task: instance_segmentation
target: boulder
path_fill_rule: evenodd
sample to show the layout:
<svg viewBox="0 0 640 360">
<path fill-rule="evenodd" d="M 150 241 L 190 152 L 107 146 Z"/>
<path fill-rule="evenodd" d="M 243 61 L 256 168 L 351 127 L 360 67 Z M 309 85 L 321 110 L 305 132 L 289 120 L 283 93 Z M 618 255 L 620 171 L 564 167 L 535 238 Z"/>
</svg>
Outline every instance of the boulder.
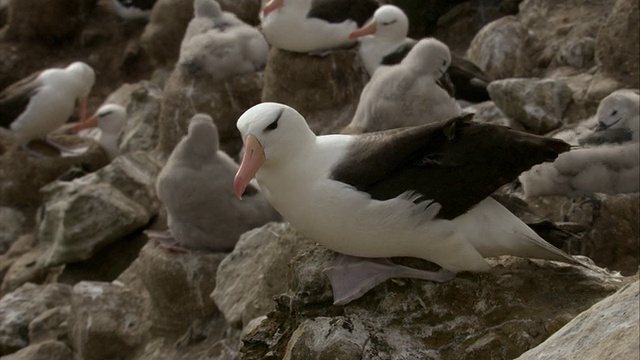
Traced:
<svg viewBox="0 0 640 360">
<path fill-rule="evenodd" d="M 29 344 L 28 331 L 29 324 L 40 315 L 50 309 L 68 304 L 71 294 L 71 286 L 60 284 L 52 284 L 41 286 L 28 283 L 18 289 L 4 296 L 0 301 L 0 355 L 6 355 L 25 347 Z"/>
<path fill-rule="evenodd" d="M 4 278 L 4 277 L 14 262 L 19 258 L 25 254 L 31 251 L 37 244 L 37 242 L 32 234 L 26 234 L 17 239 L 11 246 L 8 251 L 4 254 L 0 255 L 0 278 Z"/>
<path fill-rule="evenodd" d="M 199 319 L 208 319 L 219 313 L 215 303 L 208 297 L 216 284 L 216 272 L 219 264 L 226 254 L 222 253 L 181 253 L 170 251 L 160 246 L 154 241 L 150 241 L 142 249 L 138 258 L 132 266 L 134 275 L 141 280 L 149 296 L 149 318 L 152 324 L 151 332 L 158 336 L 175 338 L 183 334 Z"/>
<path fill-rule="evenodd" d="M 13 242 L 17 240 L 22 233 L 26 218 L 20 211 L 9 207 L 0 206 L 0 219 L 3 219 L 0 223 L 0 254 L 5 254 Z"/>
<path fill-rule="evenodd" d="M 640 316 L 638 302 L 640 294 L 638 281 L 637 280 L 619 290 L 614 294 L 597 303 L 587 310 L 577 316 L 543 343 L 521 355 L 518 360 L 535 360 L 580 358 L 605 359 L 632 359 L 638 357 L 640 346 L 640 328 L 638 320 Z"/>
<path fill-rule="evenodd" d="M 233 156 L 240 150 L 242 142 L 238 131 L 235 125 L 237 120 L 247 109 L 260 102 L 260 94 L 263 82 L 261 73 L 252 73 L 234 76 L 223 82 L 214 82 L 207 76 L 192 76 L 176 67 L 166 83 L 162 103 L 162 109 L 160 115 L 160 133 L 158 149 L 162 156 L 168 157 L 179 140 L 186 134 L 189 121 L 196 113 L 204 113 L 211 116 L 218 129 L 221 149 Z"/>
<path fill-rule="evenodd" d="M 43 219 L 38 228 L 37 233 L 43 252 L 38 261 L 41 266 L 47 267 L 87 259 L 102 247 L 121 238 L 146 224 L 158 212 L 159 202 L 155 194 L 155 179 L 160 169 L 160 165 L 144 152 L 136 152 L 117 157 L 111 164 L 101 170 L 70 182 L 57 181 L 42 189 L 47 200 L 43 208 Z"/>
<path fill-rule="evenodd" d="M 487 88 L 492 99 L 502 112 L 515 121 L 520 123 L 528 131 L 538 134 L 544 134 L 561 126 L 564 113 L 572 97 L 572 91 L 562 79 L 541 79 L 513 78 L 491 82 Z"/>
<path fill-rule="evenodd" d="M 10 41 L 33 41 L 54 44 L 59 41 L 71 38 L 77 35 L 84 25 L 98 0 L 21 0 L 9 2 L 7 24 L 0 37 Z M 34 11 L 35 7 L 39 10 Z"/>
<path fill-rule="evenodd" d="M 639 43 L 640 25 L 639 5 L 637 1 L 629 0 L 616 0 L 609 16 L 598 31 L 596 41 L 595 56 L 601 72 L 623 83 L 627 87 L 640 88 L 640 52 Z"/>
<path fill-rule="evenodd" d="M 564 250 L 571 254 L 578 255 L 584 255 L 592 259 L 597 265 L 622 272 L 623 275 L 632 275 L 638 272 L 640 257 L 637 250 L 640 246 L 640 210 L 638 206 L 640 195 L 636 193 L 615 195 L 595 194 L 591 196 L 550 196 L 532 197 L 525 199 L 529 204 L 540 211 L 542 215 L 547 217 L 552 221 L 565 221 L 574 222 L 585 226 L 588 230 L 579 240 L 575 239 L 565 244 Z"/>
<path fill-rule="evenodd" d="M 3 278 L 0 288 L 0 295 L 9 293 L 20 287 L 25 283 L 42 284 L 54 277 L 62 271 L 60 267 L 45 268 L 37 265 L 37 261 L 41 254 L 40 246 L 36 245 L 27 252 L 13 261 Z"/>
<path fill-rule="evenodd" d="M 364 359 L 385 358 L 428 358 L 437 359 L 474 358 L 514 358 L 543 341 L 575 316 L 622 286 L 620 280 L 605 273 L 556 262 L 508 257 L 489 259 L 494 269 L 487 273 L 462 273 L 447 283 L 436 283 L 407 279 L 395 279 L 379 285 L 359 299 L 345 306 L 334 306 L 328 281 L 320 270 L 330 265 L 335 253 L 313 244 L 290 262 L 289 291 L 276 297 L 276 309 L 243 337 L 242 357 L 246 359 L 261 359 L 271 357 L 288 359 L 303 358 L 349 358 L 353 353 Z M 414 267 L 422 263 L 415 259 L 409 259 Z"/>
<path fill-rule="evenodd" d="M 28 346 L 12 354 L 2 357 L 2 360 L 68 360 L 73 358 L 73 354 L 70 348 L 65 343 L 57 341 L 47 341 Z"/>
<path fill-rule="evenodd" d="M 70 305 L 66 305 L 49 309 L 41 314 L 30 322 L 28 327 L 29 339 L 30 344 L 34 344 L 49 341 L 59 341 L 68 342 L 68 320 L 70 309 Z"/>
<path fill-rule="evenodd" d="M 355 112 L 360 96 L 361 91 L 368 80 L 368 76 L 355 49 L 343 50 L 336 50 L 323 57 L 285 51 L 271 47 L 270 54 L 264 76 L 264 88 L 262 94 L 262 101 L 283 103 L 294 108 L 304 116 L 313 131 L 319 134 L 336 133 L 349 124 Z"/>
<path fill-rule="evenodd" d="M 71 305 L 68 319 L 69 333 L 69 341 L 72 347 L 82 360 L 93 360 L 131 358 L 131 354 L 143 343 L 148 332 L 149 324 L 140 298 L 124 286 L 100 282 L 80 282 L 74 286 L 71 298 Z"/>
<path fill-rule="evenodd" d="M 260 228 L 252 230 L 243 234 L 233 250 L 220 264 L 217 274 L 217 284 L 211 296 L 222 313 L 230 324 L 239 328 L 243 328 L 254 318 L 265 315 L 275 307 L 273 297 L 286 291 L 287 264 L 295 254 L 310 243 L 288 226 L 282 223 L 271 223 Z"/>
<path fill-rule="evenodd" d="M 474 104 L 463 109 L 463 113 L 474 113 L 474 120 L 480 122 L 508 126 L 514 129 L 524 131 L 525 129 L 520 123 L 506 116 L 498 106 L 492 101 L 485 101 L 485 102 Z"/>
</svg>

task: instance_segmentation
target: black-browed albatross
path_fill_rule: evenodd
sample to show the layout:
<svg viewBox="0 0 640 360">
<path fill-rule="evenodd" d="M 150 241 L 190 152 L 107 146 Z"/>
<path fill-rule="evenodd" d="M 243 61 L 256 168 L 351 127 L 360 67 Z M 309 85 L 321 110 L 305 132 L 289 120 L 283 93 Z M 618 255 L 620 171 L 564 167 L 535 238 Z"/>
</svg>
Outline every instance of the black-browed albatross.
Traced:
<svg viewBox="0 0 640 360">
<path fill-rule="evenodd" d="M 23 149 L 30 152 L 26 145 L 33 139 L 45 139 L 48 134 L 60 127 L 67 121 L 72 114 L 76 103 L 79 99 L 80 105 L 79 112 L 81 121 L 86 120 L 86 105 L 88 95 L 95 82 L 95 74 L 92 68 L 84 62 L 75 62 L 63 69 L 53 68 L 35 73 L 11 85 L 0 93 L 0 125 L 9 129 Z M 62 150 L 68 150 L 54 143 L 48 142 L 52 145 Z"/>
<path fill-rule="evenodd" d="M 269 43 L 277 48 L 289 51 L 304 53 L 319 52 L 354 45 L 356 40 L 348 38 L 349 34 L 370 19 L 378 6 L 377 2 L 373 0 L 270 0 L 264 6 L 260 13 L 262 32 Z"/>
<path fill-rule="evenodd" d="M 509 211 L 490 197 L 493 192 L 535 164 L 552 160 L 570 148 L 564 141 L 518 132 L 502 126 L 474 122 L 469 115 L 437 123 L 359 135 L 333 135 L 315 136 L 300 113 L 285 105 L 274 103 L 262 103 L 246 111 L 237 122 L 244 144 L 244 156 L 233 183 L 236 195 L 240 196 L 254 175 L 269 202 L 302 234 L 336 252 L 356 257 L 379 258 L 407 256 L 425 259 L 443 267 L 437 273 L 404 268 L 376 260 L 335 265 L 326 272 L 332 283 L 335 303 L 343 304 L 360 296 L 370 288 L 390 277 L 414 277 L 445 282 L 461 271 L 488 271 L 490 267 L 483 257 L 511 255 L 578 263 L 574 259 L 546 242 Z"/>
<path fill-rule="evenodd" d="M 402 61 L 418 41 L 407 37 L 409 23 L 406 14 L 399 8 L 393 5 L 384 5 L 377 9 L 372 18 L 367 24 L 355 30 L 348 36 L 352 39 L 358 39 L 360 43 L 359 54 L 370 76 L 382 65 L 396 65 Z M 454 85 L 456 98 L 472 102 L 480 102 L 490 100 L 488 92 L 486 88 L 490 80 L 482 70 L 472 62 L 454 54 L 451 63 L 445 75 Z"/>
</svg>

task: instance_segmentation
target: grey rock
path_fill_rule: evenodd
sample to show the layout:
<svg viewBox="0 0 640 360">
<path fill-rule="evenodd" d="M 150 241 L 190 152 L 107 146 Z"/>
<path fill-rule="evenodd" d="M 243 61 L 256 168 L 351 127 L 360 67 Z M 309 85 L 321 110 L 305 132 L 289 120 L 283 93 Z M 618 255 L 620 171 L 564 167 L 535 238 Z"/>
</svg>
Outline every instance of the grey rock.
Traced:
<svg viewBox="0 0 640 360">
<path fill-rule="evenodd" d="M 146 224 L 158 212 L 159 202 L 155 196 L 154 183 L 160 166 L 145 153 L 137 152 L 117 157 L 111 164 L 101 170 L 70 182 L 55 182 L 42 189 L 47 200 L 43 207 L 43 219 L 38 228 L 37 236 L 44 251 L 38 261 L 41 266 L 47 267 L 87 259 L 102 247 L 119 239 Z"/>
<path fill-rule="evenodd" d="M 149 308 L 149 318 L 152 323 L 152 333 L 164 337 L 174 337 L 184 334 L 193 324 L 196 320 L 210 318 L 219 313 L 215 303 L 208 297 L 216 284 L 216 272 L 219 264 L 226 254 L 222 253 L 180 253 L 170 251 L 160 246 L 154 241 L 150 241 L 142 249 L 138 258 L 132 266 L 134 275 L 141 280 L 148 293 L 150 303 Z"/>
<path fill-rule="evenodd" d="M 5 254 L 13 242 L 17 240 L 20 235 L 22 234 L 23 226 L 26 220 L 25 216 L 19 211 L 9 207 L 0 206 L 0 254 Z"/>
<path fill-rule="evenodd" d="M 518 357 L 519 360 L 566 359 L 573 358 L 612 359 L 629 359 L 638 358 L 640 349 L 640 328 L 638 320 L 640 316 L 638 302 L 640 294 L 637 280 L 612 295 L 597 303 L 587 310 L 580 314 L 541 344 Z"/>
<path fill-rule="evenodd" d="M 472 273 L 460 274 L 450 282 L 438 283 L 405 279 L 395 279 L 379 285 L 364 296 L 346 306 L 333 306 L 329 284 L 320 270 L 329 265 L 335 254 L 317 245 L 311 245 L 290 262 L 289 292 L 276 297 L 276 310 L 243 337 L 242 357 L 246 359 L 281 358 L 323 358 L 346 358 L 355 353 L 362 359 L 413 358 L 449 359 L 462 358 L 513 358 L 539 344 L 576 315 L 621 287 L 621 282 L 609 275 L 555 262 L 506 257 L 490 259 L 494 269 L 487 273 Z M 403 259 L 402 264 L 419 267 L 424 264 L 414 259 Z M 348 333 L 348 339 L 339 339 L 338 335 Z"/>
<path fill-rule="evenodd" d="M 54 307 L 44 312 L 30 322 L 28 327 L 30 344 L 34 344 L 47 341 L 58 341 L 67 342 L 68 338 L 68 320 L 70 309 L 70 305 Z"/>
<path fill-rule="evenodd" d="M 526 46 L 529 33 L 518 20 L 516 16 L 506 16 L 488 24 L 479 31 L 471 42 L 465 56 L 480 67 L 490 78 L 499 79 L 531 76 L 531 69 L 533 66 L 532 58 L 528 56 Z"/>
<path fill-rule="evenodd" d="M 49 309 L 67 304 L 71 295 L 71 286 L 60 284 L 52 284 L 41 286 L 28 283 L 16 290 L 4 296 L 0 301 L 0 355 L 4 355 L 15 352 L 29 344 L 28 333 L 28 327 L 31 322 L 41 314 Z"/>
<path fill-rule="evenodd" d="M 272 47 L 269 56 L 264 76 L 264 88 L 262 94 L 262 101 L 283 103 L 294 108 L 304 116 L 313 131 L 317 134 L 337 133 L 350 122 L 355 112 L 363 87 L 368 80 L 368 76 L 355 49 L 334 51 L 323 57 L 313 56 L 285 51 Z"/>
<path fill-rule="evenodd" d="M 637 273 L 640 262 L 640 255 L 637 250 L 640 246 L 640 210 L 638 204 L 640 197 L 639 193 L 613 195 L 595 194 L 591 196 L 545 196 L 526 198 L 527 202 L 552 221 L 564 221 L 575 222 L 585 226 L 588 230 L 579 240 L 575 239 L 564 245 L 563 249 L 572 255 L 584 255 L 592 259 L 597 265 L 622 272 L 623 276 Z"/>
<path fill-rule="evenodd" d="M 119 144 L 121 154 L 136 151 L 152 151 L 157 145 L 159 134 L 159 127 L 158 120 L 162 97 L 162 91 L 159 87 L 148 81 L 142 81 L 136 84 L 128 86 L 129 95 L 126 99 L 124 105 L 127 110 L 128 119 L 120 138 Z"/>
<path fill-rule="evenodd" d="M 239 133 L 235 125 L 237 120 L 247 109 L 260 102 L 260 94 L 262 87 L 262 73 L 252 73 L 234 76 L 223 82 L 214 82 L 207 76 L 191 76 L 176 68 L 166 83 L 164 92 L 160 117 L 160 136 L 158 149 L 162 155 L 168 157 L 177 143 L 187 132 L 189 120 L 197 113 L 205 113 L 212 117 L 218 129 L 221 149 L 229 154 L 233 155 L 238 152 L 242 144 Z"/>
<path fill-rule="evenodd" d="M 37 244 L 32 234 L 27 234 L 18 238 L 11 246 L 8 251 L 4 254 L 0 255 L 0 278 L 4 278 L 6 274 L 14 262 L 23 255 L 27 253 L 33 249 Z"/>
<path fill-rule="evenodd" d="M 514 78 L 495 81 L 489 84 L 488 89 L 490 96 L 497 106 L 509 117 L 520 123 L 525 129 L 538 134 L 544 134 L 561 126 L 564 112 L 572 98 L 572 91 L 562 79 L 536 79 Z"/>
<path fill-rule="evenodd" d="M 26 347 L 14 353 L 0 358 L 3 360 L 68 360 L 73 358 L 73 354 L 70 348 L 65 343 L 57 341 L 47 341 L 35 344 Z"/>
<path fill-rule="evenodd" d="M 598 31 L 596 41 L 596 59 L 601 71 L 608 76 L 622 82 L 625 86 L 636 88 L 640 87 L 640 50 L 638 46 L 640 34 L 640 19 L 638 2 L 633 0 L 617 0 L 612 8 L 611 13 Z"/>
<path fill-rule="evenodd" d="M 52 278 L 61 271 L 60 267 L 45 268 L 37 265 L 37 261 L 41 254 L 40 246 L 36 245 L 26 253 L 14 260 L 8 269 L 2 281 L 0 288 L 0 295 L 9 293 L 20 287 L 25 283 L 42 284 L 46 282 L 48 278 Z"/>
<path fill-rule="evenodd" d="M 507 126 L 519 130 L 524 130 L 524 127 L 517 122 L 505 115 L 493 101 L 487 101 L 480 103 L 471 105 L 463 109 L 463 113 L 474 113 L 474 121 Z"/>
<path fill-rule="evenodd" d="M 286 290 L 287 264 L 301 248 L 309 244 L 309 240 L 304 240 L 300 235 L 288 226 L 281 223 L 271 223 L 260 228 L 252 230 L 242 235 L 235 248 L 220 264 L 217 274 L 217 284 L 211 296 L 220 310 L 231 325 L 241 328 L 247 325 L 252 319 L 266 314 L 276 306 L 272 298 Z"/>
<path fill-rule="evenodd" d="M 149 326 L 143 306 L 140 298 L 126 287 L 109 283 L 97 282 L 80 282 L 73 287 L 70 310 L 68 320 L 70 345 L 83 360 L 122 359 L 131 358 L 132 353 L 144 342 Z"/>
</svg>

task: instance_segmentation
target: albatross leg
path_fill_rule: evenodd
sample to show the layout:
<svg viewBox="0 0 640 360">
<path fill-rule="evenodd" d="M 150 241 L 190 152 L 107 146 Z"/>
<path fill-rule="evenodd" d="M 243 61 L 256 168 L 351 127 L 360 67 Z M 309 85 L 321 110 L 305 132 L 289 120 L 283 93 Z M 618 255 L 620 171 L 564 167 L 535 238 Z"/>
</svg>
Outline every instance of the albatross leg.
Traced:
<svg viewBox="0 0 640 360">
<path fill-rule="evenodd" d="M 145 230 L 143 234 L 147 235 L 150 240 L 155 241 L 162 247 L 170 251 L 177 252 L 189 252 L 186 248 L 181 247 L 178 242 L 172 234 L 170 230 L 162 231 L 149 230 Z"/>
<path fill-rule="evenodd" d="M 349 256 L 340 254 L 335 260 L 333 265 L 323 270 L 329 279 L 333 289 L 335 305 L 344 305 L 362 296 L 371 289 L 389 279 L 394 278 L 414 278 L 437 282 L 443 282 L 451 280 L 455 277 L 455 273 L 442 269 L 436 272 L 416 269 L 396 264 L 385 258 L 362 258 Z"/>
</svg>

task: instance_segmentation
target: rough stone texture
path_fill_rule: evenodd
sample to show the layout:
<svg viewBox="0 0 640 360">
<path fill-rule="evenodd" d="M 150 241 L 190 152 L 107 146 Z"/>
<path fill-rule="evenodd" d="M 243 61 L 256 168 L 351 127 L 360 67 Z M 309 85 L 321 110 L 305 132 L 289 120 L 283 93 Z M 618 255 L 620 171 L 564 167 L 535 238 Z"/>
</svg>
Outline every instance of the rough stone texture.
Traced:
<svg viewBox="0 0 640 360">
<path fill-rule="evenodd" d="M 39 158 L 28 155 L 19 149 L 17 144 L 13 138 L 0 131 L 0 205 L 9 206 L 38 206 L 43 199 L 38 190 L 43 186 L 53 181 L 73 167 L 82 164 L 86 164 L 88 168 L 95 170 L 107 165 L 108 160 L 101 147 L 95 142 L 78 138 L 74 136 L 57 136 L 54 140 L 62 145 L 70 147 L 79 146 L 91 146 L 85 154 L 74 157 L 59 157 L 57 151 L 49 146 L 45 147 L 40 143 L 31 141 L 31 147 L 48 155 Z"/>
<path fill-rule="evenodd" d="M 605 274 L 569 265 L 554 262 L 505 257 L 490 260 L 494 268 L 488 274 L 462 273 L 450 282 L 438 284 L 424 281 L 403 279 L 388 281 L 376 287 L 363 297 L 345 306 L 333 306 L 329 282 L 320 270 L 329 265 L 335 254 L 314 244 L 291 261 L 289 292 L 276 297 L 277 309 L 243 338 L 244 345 L 241 351 L 244 359 L 286 358 L 347 358 L 356 352 L 361 359 L 399 358 L 455 359 L 464 358 L 514 358 L 543 341 L 577 314 L 622 286 L 621 282 Z M 349 334 L 347 339 L 337 339 L 342 334 Z"/>
<path fill-rule="evenodd" d="M 474 113 L 474 120 L 480 122 L 508 126 L 514 129 L 520 130 L 524 130 L 524 127 L 518 122 L 506 116 L 493 101 L 488 101 L 476 104 L 467 107 L 463 109 L 464 114 L 468 112 Z"/>
<path fill-rule="evenodd" d="M 211 116 L 218 129 L 220 141 L 221 150 L 233 155 L 240 150 L 242 142 L 235 124 L 237 120 L 247 109 L 260 102 L 260 93 L 263 81 L 261 72 L 234 76 L 222 83 L 213 82 L 206 76 L 190 77 L 177 68 L 166 82 L 160 117 L 160 137 L 158 149 L 163 156 L 168 156 L 181 138 L 186 134 L 189 120 L 197 113 L 205 113 Z"/>
<path fill-rule="evenodd" d="M 252 319 L 266 314 L 275 307 L 273 297 L 285 291 L 287 286 L 286 282 L 287 266 L 288 262 L 302 248 L 309 245 L 309 241 L 301 239 L 300 235 L 283 223 L 271 223 L 260 228 L 252 230 L 242 235 L 234 250 L 220 264 L 217 275 L 217 284 L 211 296 L 220 310 L 231 325 L 238 327 L 245 327 Z M 237 281 L 240 277 L 244 281 Z"/>
<path fill-rule="evenodd" d="M 37 245 L 37 242 L 32 234 L 28 234 L 22 236 L 16 240 L 5 254 L 0 255 L 0 278 L 4 278 L 5 275 L 15 261 L 23 255 L 27 253 L 34 247 Z"/>
<path fill-rule="evenodd" d="M 120 139 L 120 149 L 121 153 L 125 153 L 137 151 L 152 151 L 157 145 L 159 137 L 159 120 L 162 98 L 162 89 L 148 81 L 142 81 L 132 86 L 131 92 L 126 105 L 128 119 Z"/>
<path fill-rule="evenodd" d="M 149 21 L 140 39 L 141 45 L 153 60 L 160 66 L 171 66 L 178 60 L 180 44 L 188 24 L 193 16 L 193 1 L 175 0 L 158 0 L 153 7 Z"/>
<path fill-rule="evenodd" d="M 640 262 L 640 255 L 637 251 L 640 247 L 640 197 L 639 193 L 613 195 L 595 194 L 591 196 L 577 196 L 573 197 L 557 196 L 528 197 L 526 201 L 551 220 L 576 222 L 585 226 L 589 229 L 581 239 L 565 244 L 564 250 L 571 254 L 578 255 L 584 255 L 592 259 L 597 265 L 619 271 L 624 275 L 631 275 L 637 273 Z"/>
<path fill-rule="evenodd" d="M 82 359 L 87 360 L 118 359 L 130 359 L 136 348 L 142 344 L 148 331 L 148 324 L 141 299 L 127 288 L 123 286 L 108 283 L 96 282 L 81 282 L 74 286 L 71 301 L 71 306 L 68 320 L 70 344 Z"/>
<path fill-rule="evenodd" d="M 89 15 L 98 0 L 21 0 L 9 2 L 7 25 L 4 29 L 2 35 L 6 40 L 15 41 L 37 41 L 51 43 L 69 38 L 77 35 L 86 22 Z M 39 11 L 32 11 L 35 7 Z"/>
<path fill-rule="evenodd" d="M 526 77 L 531 75 L 531 70 L 534 66 L 533 61 L 526 53 L 526 45 L 528 41 L 528 32 L 518 20 L 516 16 L 506 16 L 486 25 L 480 30 L 470 44 L 466 54 L 467 58 L 479 66 L 491 79 L 501 79 L 515 77 Z"/>
<path fill-rule="evenodd" d="M 73 354 L 70 348 L 65 343 L 57 341 L 46 341 L 40 343 L 28 346 L 14 353 L 0 358 L 3 360 L 69 360 L 73 358 Z"/>
<path fill-rule="evenodd" d="M 597 61 L 602 72 L 618 80 L 623 83 L 628 87 L 638 88 L 640 83 L 640 41 L 640 23 L 639 6 L 638 1 L 630 0 L 618 0 L 613 7 L 611 14 L 604 23 L 597 34 L 595 51 Z"/>
<path fill-rule="evenodd" d="M 559 79 L 535 79 L 515 78 L 495 81 L 489 84 L 488 91 L 495 104 L 509 117 L 520 123 L 526 129 L 537 134 L 544 134 L 561 126 L 564 112 L 571 100 L 572 94 L 571 90 L 565 82 Z"/>
<path fill-rule="evenodd" d="M 337 133 L 350 122 L 355 112 L 361 91 L 368 80 L 368 76 L 355 49 L 334 51 L 325 57 L 312 56 L 271 48 L 266 70 L 262 98 L 262 102 L 279 102 L 295 108 L 299 113 L 305 117 L 311 128 L 317 134 Z"/>
<path fill-rule="evenodd" d="M 44 251 L 39 260 L 40 265 L 48 267 L 89 258 L 100 248 L 128 234 L 147 223 L 158 212 L 159 202 L 155 195 L 155 178 L 161 167 L 145 153 L 137 152 L 117 157 L 110 165 L 97 172 L 71 182 L 56 182 L 43 189 L 47 200 L 43 208 L 43 219 L 38 229 L 38 238 Z"/>
<path fill-rule="evenodd" d="M 135 263 L 134 272 L 144 285 L 149 295 L 150 303 L 150 312 L 149 317 L 152 323 L 152 332 L 157 335 L 169 337 L 182 335 L 197 319 L 207 319 L 219 312 L 215 304 L 209 297 L 216 284 L 216 272 L 219 264 L 226 254 L 222 253 L 184 253 L 172 252 L 160 246 L 155 242 L 149 242 L 142 249 L 138 259 Z"/>
<path fill-rule="evenodd" d="M 24 224 L 26 220 L 24 215 L 19 211 L 13 208 L 0 206 L 0 254 L 5 254 L 13 242 L 17 240 L 22 233 Z"/>
<path fill-rule="evenodd" d="M 71 295 L 71 289 L 68 285 L 56 284 L 52 284 L 41 286 L 28 283 L 11 293 L 4 296 L 0 301 L 0 355 L 5 355 L 16 351 L 28 345 L 29 344 L 28 333 L 28 327 L 32 320 L 49 309 L 67 304 Z"/>
<path fill-rule="evenodd" d="M 0 288 L 0 295 L 6 294 L 20 287 L 27 282 L 37 284 L 44 284 L 48 279 L 53 278 L 62 270 L 58 267 L 46 268 L 37 265 L 37 261 L 41 253 L 40 247 L 36 245 L 27 252 L 13 261 L 3 278 Z"/>
<path fill-rule="evenodd" d="M 30 322 L 28 327 L 30 344 L 33 344 L 48 341 L 60 341 L 67 342 L 68 338 L 68 320 L 70 309 L 70 305 L 54 307 L 44 312 Z"/>
<path fill-rule="evenodd" d="M 638 320 L 640 316 L 638 304 L 639 300 L 639 284 L 637 280 L 612 295 L 594 305 L 579 315 L 537 347 L 528 351 L 517 359 L 522 360 L 580 359 L 636 359 L 640 357 L 640 329 Z"/>
</svg>

